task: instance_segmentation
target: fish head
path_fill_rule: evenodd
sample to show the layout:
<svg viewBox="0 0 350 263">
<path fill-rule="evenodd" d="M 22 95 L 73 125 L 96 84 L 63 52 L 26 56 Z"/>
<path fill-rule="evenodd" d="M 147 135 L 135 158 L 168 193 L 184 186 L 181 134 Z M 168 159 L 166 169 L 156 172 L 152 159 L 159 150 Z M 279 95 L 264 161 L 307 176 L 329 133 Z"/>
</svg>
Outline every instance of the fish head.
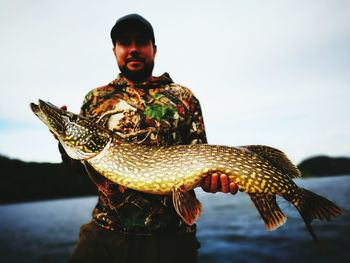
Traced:
<svg viewBox="0 0 350 263">
<path fill-rule="evenodd" d="M 111 141 L 111 132 L 105 128 L 95 123 L 89 119 L 65 110 L 59 108 L 51 103 L 39 100 L 39 104 L 31 103 L 30 106 L 35 115 L 40 119 L 59 140 L 69 156 L 74 159 L 81 160 L 92 158 L 101 152 Z"/>
</svg>

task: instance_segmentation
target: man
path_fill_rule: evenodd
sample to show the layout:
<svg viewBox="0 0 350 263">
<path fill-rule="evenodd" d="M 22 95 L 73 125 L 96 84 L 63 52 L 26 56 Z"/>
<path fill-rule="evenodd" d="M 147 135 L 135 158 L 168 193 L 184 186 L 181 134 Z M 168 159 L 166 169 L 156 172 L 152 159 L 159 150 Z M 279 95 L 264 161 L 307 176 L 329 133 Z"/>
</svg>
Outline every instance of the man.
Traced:
<svg viewBox="0 0 350 263">
<path fill-rule="evenodd" d="M 207 143 L 202 114 L 199 102 L 189 89 L 174 83 L 167 72 L 158 78 L 152 75 L 157 48 L 152 26 L 147 20 L 136 14 L 131 14 L 118 19 L 111 31 L 111 36 L 113 44 L 113 50 L 120 72 L 117 78 L 107 85 L 94 89 L 87 94 L 81 108 L 81 115 L 88 117 L 118 134 L 130 143 L 140 143 L 150 145 L 162 145 L 166 146 L 180 144 Z M 71 257 L 71 262 L 196 262 L 199 245 L 195 235 L 196 225 L 189 226 L 178 216 L 174 209 L 171 197 L 147 194 L 128 189 L 116 184 L 101 176 L 90 167 L 86 167 L 91 178 L 98 187 L 99 195 L 98 203 L 93 212 L 93 221 L 81 227 L 79 241 Z M 215 173 L 207 176 L 201 185 L 204 191 L 214 192 L 237 193 L 237 187 L 234 183 L 230 183 L 227 175 Z M 65 162 L 75 162 L 68 158 L 62 147 L 60 146 L 62 158 Z"/>
</svg>

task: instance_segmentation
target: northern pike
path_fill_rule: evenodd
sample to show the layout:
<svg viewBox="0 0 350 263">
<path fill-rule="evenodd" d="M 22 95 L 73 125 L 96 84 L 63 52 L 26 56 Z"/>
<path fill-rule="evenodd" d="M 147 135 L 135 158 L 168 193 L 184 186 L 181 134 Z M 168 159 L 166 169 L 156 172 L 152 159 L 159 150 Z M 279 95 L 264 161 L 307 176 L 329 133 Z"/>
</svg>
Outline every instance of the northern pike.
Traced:
<svg viewBox="0 0 350 263">
<path fill-rule="evenodd" d="M 286 200 L 294 205 L 303 219 L 308 230 L 315 241 L 318 240 L 310 224 L 313 219 L 328 220 L 339 215 L 343 212 L 339 207 L 329 200 L 306 189 L 297 186 L 293 180 L 301 176 L 300 171 L 287 157 L 283 152 L 277 149 L 262 145 L 250 145 L 238 147 L 205 144 L 177 145 L 164 147 L 150 146 L 127 142 L 118 135 L 86 118 L 59 108 L 50 103 L 39 100 L 38 104 L 31 103 L 31 109 L 37 116 L 59 140 L 70 157 L 81 161 L 89 171 L 91 167 L 96 171 L 113 182 L 126 187 L 142 192 L 160 195 L 172 195 L 173 204 L 178 214 L 187 224 L 192 225 L 198 218 L 202 210 L 200 202 L 188 191 L 197 187 L 202 179 L 212 172 L 218 172 L 227 174 L 230 180 L 236 184 L 240 190 L 248 194 L 263 219 L 268 230 L 274 230 L 285 223 L 286 218 L 276 201 L 276 195 L 282 196 Z"/>
</svg>

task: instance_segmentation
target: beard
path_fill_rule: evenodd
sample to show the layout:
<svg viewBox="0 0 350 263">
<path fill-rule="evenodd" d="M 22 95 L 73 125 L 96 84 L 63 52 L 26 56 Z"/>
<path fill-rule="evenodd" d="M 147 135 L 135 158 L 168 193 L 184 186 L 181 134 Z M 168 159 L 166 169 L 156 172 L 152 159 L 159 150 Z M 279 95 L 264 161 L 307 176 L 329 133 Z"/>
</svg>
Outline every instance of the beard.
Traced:
<svg viewBox="0 0 350 263">
<path fill-rule="evenodd" d="M 145 64 L 143 69 L 138 71 L 131 71 L 128 69 L 126 64 L 123 66 L 119 67 L 119 68 L 121 72 L 128 80 L 136 82 L 142 82 L 148 79 L 152 74 L 154 66 L 154 62 L 152 60 L 152 62 Z"/>
</svg>

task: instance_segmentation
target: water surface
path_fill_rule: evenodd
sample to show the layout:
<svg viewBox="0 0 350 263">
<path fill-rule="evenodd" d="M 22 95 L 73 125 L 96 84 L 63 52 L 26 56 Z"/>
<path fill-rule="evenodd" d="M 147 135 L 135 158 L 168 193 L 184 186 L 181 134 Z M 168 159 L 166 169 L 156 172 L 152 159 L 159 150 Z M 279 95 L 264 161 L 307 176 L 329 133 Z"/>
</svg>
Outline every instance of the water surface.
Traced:
<svg viewBox="0 0 350 263">
<path fill-rule="evenodd" d="M 203 212 L 198 221 L 198 238 L 201 243 L 200 256 L 200 262 L 213 262 L 217 263 L 236 262 L 350 262 L 350 176 L 331 177 L 294 180 L 300 185 L 324 196 L 338 204 L 344 211 L 343 215 L 330 222 L 313 221 L 313 227 L 320 241 L 320 245 L 315 244 L 306 230 L 304 224 L 299 215 L 293 207 L 282 199 L 278 199 L 281 208 L 288 218 L 286 224 L 277 230 L 272 232 L 267 231 L 257 211 L 246 194 L 240 193 L 234 196 L 226 194 L 208 194 L 196 189 L 197 196 L 203 205 Z M 96 196 L 87 198 L 79 198 L 6 205 L 0 205 L 0 262 L 66 262 L 77 240 L 80 225 L 91 220 L 91 212 L 97 200 Z"/>
</svg>

